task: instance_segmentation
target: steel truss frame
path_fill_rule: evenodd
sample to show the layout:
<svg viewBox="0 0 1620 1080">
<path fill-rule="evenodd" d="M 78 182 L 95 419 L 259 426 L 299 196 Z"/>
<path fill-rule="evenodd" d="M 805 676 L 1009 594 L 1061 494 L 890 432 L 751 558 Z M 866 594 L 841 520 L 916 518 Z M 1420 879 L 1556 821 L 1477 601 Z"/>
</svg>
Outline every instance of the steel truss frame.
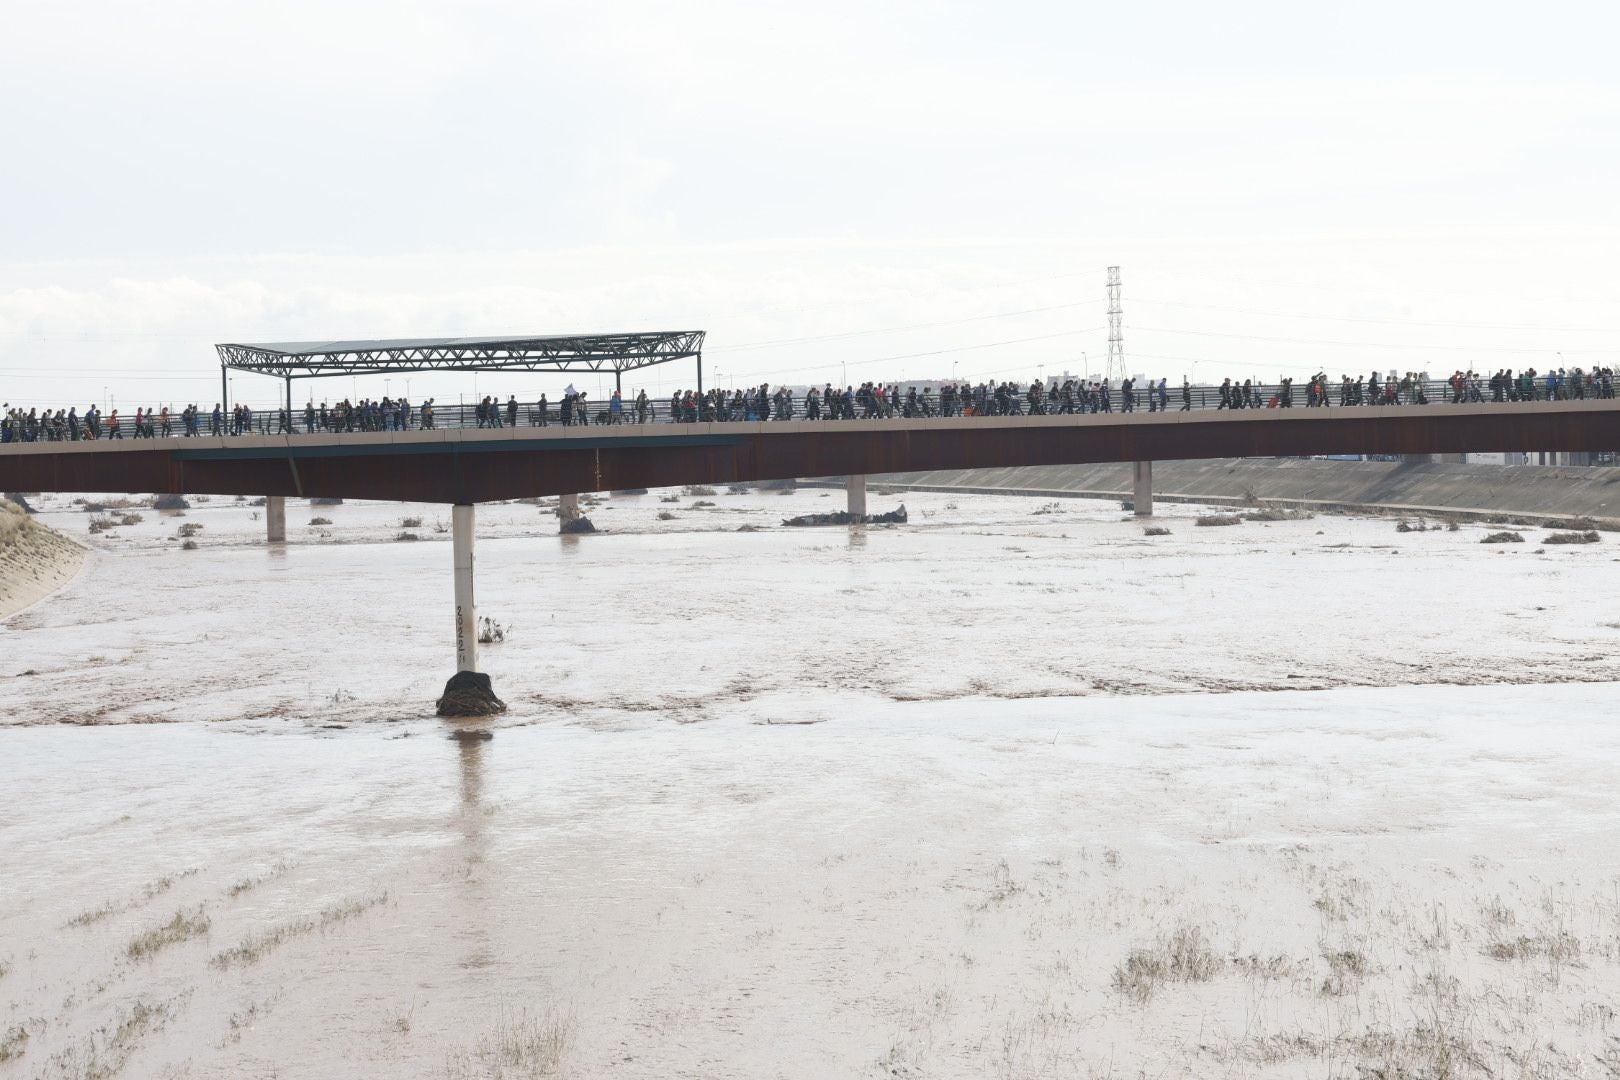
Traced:
<svg viewBox="0 0 1620 1080">
<path fill-rule="evenodd" d="M 347 375 L 403 373 L 427 371 L 548 371 L 625 372 L 685 358 L 700 358 L 705 331 L 650 332 L 517 338 L 471 338 L 215 345 L 223 368 L 257 373 L 286 380 Z"/>
</svg>

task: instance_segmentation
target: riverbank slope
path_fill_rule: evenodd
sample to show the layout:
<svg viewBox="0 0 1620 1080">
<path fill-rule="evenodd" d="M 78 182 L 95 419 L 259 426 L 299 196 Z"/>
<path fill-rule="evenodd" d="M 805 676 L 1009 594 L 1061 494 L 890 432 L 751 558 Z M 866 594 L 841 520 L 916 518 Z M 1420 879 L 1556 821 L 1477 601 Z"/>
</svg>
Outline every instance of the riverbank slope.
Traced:
<svg viewBox="0 0 1620 1080">
<path fill-rule="evenodd" d="M 13 503 L 0 498 L 0 619 L 5 619 L 50 594 L 75 577 L 83 565 L 86 549 L 57 532 L 33 520 Z"/>
</svg>

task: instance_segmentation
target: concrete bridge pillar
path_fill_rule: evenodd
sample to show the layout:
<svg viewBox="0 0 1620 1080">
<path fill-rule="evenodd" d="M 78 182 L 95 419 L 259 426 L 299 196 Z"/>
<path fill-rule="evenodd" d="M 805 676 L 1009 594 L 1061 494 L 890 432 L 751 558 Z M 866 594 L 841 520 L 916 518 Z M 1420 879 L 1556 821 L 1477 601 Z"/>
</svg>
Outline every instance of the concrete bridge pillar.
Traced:
<svg viewBox="0 0 1620 1080">
<path fill-rule="evenodd" d="M 566 524 L 577 519 L 581 516 L 579 497 L 577 493 L 560 495 L 559 500 L 557 514 L 561 523 Z"/>
<path fill-rule="evenodd" d="M 867 512 L 867 496 L 866 475 L 849 475 L 846 482 L 847 498 L 847 510 L 850 516 L 855 519 L 865 518 Z"/>
<path fill-rule="evenodd" d="M 279 496 L 267 496 L 265 506 L 265 514 L 267 534 L 267 541 L 271 543 L 286 542 L 286 514 L 285 497 Z"/>
<path fill-rule="evenodd" d="M 452 512 L 456 660 L 457 672 L 476 672 L 478 668 L 477 618 L 474 591 L 474 551 L 475 507 L 470 505 L 453 505 Z"/>
<path fill-rule="evenodd" d="M 477 613 L 474 595 L 474 549 L 475 507 L 470 504 L 455 504 L 452 509 L 452 542 L 455 625 L 456 673 L 449 681 L 437 705 L 438 715 L 461 717 L 485 716 L 504 711 L 507 707 L 494 694 L 488 676 L 478 672 L 478 636 Z"/>
<path fill-rule="evenodd" d="M 1134 488 L 1133 505 L 1136 516 L 1142 517 L 1153 516 L 1152 461 L 1139 461 L 1134 463 Z"/>
</svg>

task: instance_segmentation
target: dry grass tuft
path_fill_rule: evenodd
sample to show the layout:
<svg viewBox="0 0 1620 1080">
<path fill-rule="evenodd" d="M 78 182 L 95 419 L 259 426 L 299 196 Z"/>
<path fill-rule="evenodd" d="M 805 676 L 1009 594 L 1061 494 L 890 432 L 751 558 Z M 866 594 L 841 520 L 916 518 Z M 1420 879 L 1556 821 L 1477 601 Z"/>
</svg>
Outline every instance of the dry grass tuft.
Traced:
<svg viewBox="0 0 1620 1080">
<path fill-rule="evenodd" d="M 193 876 L 200 871 L 194 867 L 153 880 L 143 886 L 140 892 L 122 903 L 116 903 L 110 900 L 95 908 L 87 909 L 67 921 L 66 926 L 72 928 L 89 926 L 115 915 L 130 911 L 166 892 L 179 881 Z"/>
<path fill-rule="evenodd" d="M 1349 992 L 1358 981 L 1364 977 L 1369 969 L 1369 965 L 1363 953 L 1353 948 L 1322 953 L 1330 971 L 1319 988 L 1319 994 L 1324 997 L 1340 997 Z"/>
<path fill-rule="evenodd" d="M 1222 971 L 1223 961 L 1206 945 L 1201 929 L 1183 924 L 1152 948 L 1133 950 L 1113 973 L 1112 984 L 1115 990 L 1140 1004 L 1145 1004 L 1166 983 L 1189 983 L 1210 981 Z"/>
<path fill-rule="evenodd" d="M 1480 540 L 1481 544 L 1520 543 L 1524 543 L 1524 538 L 1519 532 L 1499 531 L 1487 535 Z"/>
<path fill-rule="evenodd" d="M 444 1075 L 448 1080 L 540 1080 L 563 1075 L 568 1055 L 573 1046 L 575 1023 L 571 1016 L 547 1008 L 538 1018 L 524 1012 L 513 1018 L 503 1015 L 494 1028 L 483 1034 L 469 1047 L 451 1053 L 447 1059 Z"/>
<path fill-rule="evenodd" d="M 143 932 L 130 942 L 126 949 L 126 955 L 132 959 L 147 959 L 167 947 L 206 934 L 210 927 L 210 920 L 203 912 L 203 908 L 199 907 L 192 914 L 180 909 L 168 922 Z"/>
<path fill-rule="evenodd" d="M 358 916 L 371 908 L 386 903 L 390 894 L 384 891 L 372 896 L 347 900 L 325 908 L 318 915 L 302 917 L 262 931 L 251 933 L 238 945 L 214 955 L 209 961 L 212 966 L 223 969 L 254 964 L 290 940 L 319 930 L 324 931 L 335 925 Z"/>
<path fill-rule="evenodd" d="M 1242 516 L 1230 514 L 1214 514 L 1210 515 L 1201 515 L 1195 519 L 1195 526 L 1209 527 L 1231 526 L 1240 524 L 1243 520 Z"/>
<path fill-rule="evenodd" d="M 1161 526 L 1149 526 L 1144 528 L 1144 535 L 1149 536 L 1166 536 L 1171 535 L 1171 529 Z"/>
<path fill-rule="evenodd" d="M 0 1063 L 11 1061 L 23 1056 L 29 1036 L 28 1032 L 21 1026 L 11 1026 L 0 1039 Z"/>
<path fill-rule="evenodd" d="M 1268 956 L 1261 956 L 1257 954 L 1234 957 L 1231 962 L 1237 971 L 1255 980 L 1288 980 L 1296 977 L 1308 962 L 1294 960 L 1284 954 L 1279 953 Z"/>
<path fill-rule="evenodd" d="M 1568 964 L 1578 962 L 1581 955 L 1580 941 L 1566 930 L 1561 928 L 1552 932 L 1512 937 L 1494 936 L 1483 952 L 1488 956 L 1499 961 L 1528 960 L 1545 958 L 1556 964 Z"/>
<path fill-rule="evenodd" d="M 289 868 L 288 864 L 283 860 L 277 862 L 265 873 L 241 879 L 231 885 L 225 892 L 228 897 L 235 898 L 258 887 L 263 884 L 286 873 Z"/>
</svg>

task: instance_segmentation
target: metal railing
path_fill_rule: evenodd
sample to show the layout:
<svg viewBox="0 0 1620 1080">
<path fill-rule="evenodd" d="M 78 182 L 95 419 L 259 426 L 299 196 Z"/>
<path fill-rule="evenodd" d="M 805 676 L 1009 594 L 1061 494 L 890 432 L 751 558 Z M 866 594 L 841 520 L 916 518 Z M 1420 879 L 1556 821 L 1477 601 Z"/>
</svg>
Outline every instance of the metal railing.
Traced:
<svg viewBox="0 0 1620 1080">
<path fill-rule="evenodd" d="M 350 409 L 250 410 L 244 415 L 201 413 L 189 419 L 180 411 L 136 420 L 135 416 L 9 416 L 0 421 L 0 443 L 24 442 L 402 431 L 444 429 L 803 420 L 825 421 L 976 416 L 1066 415 L 1280 408 L 1353 408 L 1476 403 L 1511 405 L 1528 401 L 1614 399 L 1613 376 L 1606 372 L 1549 386 L 1542 378 L 1492 386 L 1475 380 L 1459 387 L 1444 379 L 1381 385 L 1326 383 L 1324 393 L 1295 384 L 1253 384 L 1228 387 L 1204 385 L 1146 389 L 1014 386 L 876 390 L 865 388 L 812 396 L 781 391 L 764 395 L 710 390 L 701 399 L 690 393 L 657 400 L 583 403 L 499 403 L 495 405 L 366 406 Z"/>
</svg>

